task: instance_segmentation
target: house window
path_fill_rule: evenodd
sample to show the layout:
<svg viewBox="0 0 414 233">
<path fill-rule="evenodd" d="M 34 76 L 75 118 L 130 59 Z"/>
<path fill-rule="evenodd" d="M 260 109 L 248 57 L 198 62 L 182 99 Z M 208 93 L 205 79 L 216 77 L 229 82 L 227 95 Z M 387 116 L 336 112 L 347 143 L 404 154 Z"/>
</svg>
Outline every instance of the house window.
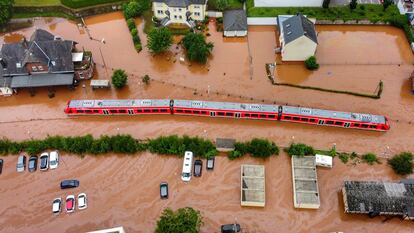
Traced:
<svg viewBox="0 0 414 233">
<path fill-rule="evenodd" d="M 179 12 L 183 11 L 181 10 L 183 9 L 179 8 Z"/>
<path fill-rule="evenodd" d="M 199 5 L 195 5 L 194 8 L 195 9 L 199 9 L 201 7 Z"/>
<path fill-rule="evenodd" d="M 177 15 L 174 15 L 174 18 L 177 19 Z"/>
<path fill-rule="evenodd" d="M 179 19 L 182 19 L 182 16 L 180 14 Z"/>
<path fill-rule="evenodd" d="M 157 13 L 162 15 L 163 13 L 163 11 L 162 10 L 158 10 Z"/>
<path fill-rule="evenodd" d="M 194 12 L 195 17 L 196 16 L 200 16 L 200 12 Z"/>
</svg>

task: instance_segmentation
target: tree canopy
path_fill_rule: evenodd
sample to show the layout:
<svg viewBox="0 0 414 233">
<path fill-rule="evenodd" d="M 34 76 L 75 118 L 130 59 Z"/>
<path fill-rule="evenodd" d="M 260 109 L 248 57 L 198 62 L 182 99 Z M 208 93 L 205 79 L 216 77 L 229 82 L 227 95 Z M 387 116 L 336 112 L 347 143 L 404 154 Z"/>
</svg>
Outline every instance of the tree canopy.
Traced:
<svg viewBox="0 0 414 233">
<path fill-rule="evenodd" d="M 164 28 L 155 28 L 150 31 L 147 36 L 148 40 L 148 42 L 147 46 L 152 53 L 160 53 L 165 51 L 169 49 L 173 42 L 172 35 L 171 31 L 167 28 L 163 27 Z"/>
<path fill-rule="evenodd" d="M 121 88 L 125 86 L 127 82 L 128 77 L 125 71 L 121 69 L 118 69 L 114 71 L 112 77 L 112 82 L 116 89 L 117 88 Z"/>
<path fill-rule="evenodd" d="M 188 59 L 191 61 L 195 61 L 204 64 L 207 62 L 208 57 L 211 53 L 214 46 L 211 42 L 207 43 L 204 35 L 200 33 L 190 33 L 186 34 L 182 41 L 183 45 L 186 50 L 186 54 Z"/>
<path fill-rule="evenodd" d="M 12 17 L 14 0 L 0 0 L 0 26 L 4 25 L 9 22 L 9 21 L 11 18 Z"/>
<path fill-rule="evenodd" d="M 397 174 L 403 175 L 407 175 L 413 173 L 413 166 L 414 168 L 413 159 L 414 157 L 412 153 L 406 152 L 404 152 L 394 156 L 392 159 L 388 160 L 388 163 L 393 169 Z"/>
<path fill-rule="evenodd" d="M 195 210 L 189 206 L 185 208 L 181 208 L 174 212 L 173 210 L 169 208 L 165 209 L 157 222 L 157 227 L 155 231 L 157 233 L 196 233 L 200 232 L 200 228 L 203 223 L 202 221 L 202 217 L 199 211 Z"/>
</svg>

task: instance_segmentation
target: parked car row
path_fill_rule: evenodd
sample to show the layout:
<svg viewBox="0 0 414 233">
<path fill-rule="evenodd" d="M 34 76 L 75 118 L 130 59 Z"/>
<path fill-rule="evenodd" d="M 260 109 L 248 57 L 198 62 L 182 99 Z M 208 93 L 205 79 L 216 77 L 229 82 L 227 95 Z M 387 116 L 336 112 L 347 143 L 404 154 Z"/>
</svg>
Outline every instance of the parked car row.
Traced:
<svg viewBox="0 0 414 233">
<path fill-rule="evenodd" d="M 49 153 L 47 152 L 42 153 L 39 158 L 40 162 L 40 166 L 39 166 L 41 171 L 46 171 L 49 169 L 55 169 L 58 167 L 59 163 L 59 156 L 58 151 L 53 151 Z M 33 172 L 37 170 L 38 164 L 38 156 L 34 155 L 31 155 L 28 162 L 27 168 L 29 172 Z M 17 172 L 21 172 L 25 171 L 26 165 L 26 156 L 21 154 L 18 158 L 17 164 L 16 168 Z"/>
<path fill-rule="evenodd" d="M 69 213 L 74 212 L 74 211 L 76 207 L 76 202 L 75 195 L 69 195 L 66 197 L 65 204 L 65 209 L 67 213 Z M 85 193 L 81 193 L 77 196 L 78 210 L 82 210 L 87 208 L 87 197 Z M 55 198 L 52 203 L 52 211 L 54 214 L 58 214 L 61 212 L 62 206 L 62 198 Z"/>
<path fill-rule="evenodd" d="M 195 177 L 201 177 L 203 164 L 202 160 L 195 160 L 193 165 L 192 164 L 193 158 L 193 152 L 189 151 L 185 151 L 184 157 L 182 173 L 181 177 L 184 182 L 189 182 L 191 179 L 192 172 Z M 210 157 L 207 161 L 206 165 L 206 169 L 209 170 L 213 170 L 214 168 L 215 161 L 215 157 Z M 192 170 L 192 166 L 195 168 L 193 169 Z"/>
</svg>

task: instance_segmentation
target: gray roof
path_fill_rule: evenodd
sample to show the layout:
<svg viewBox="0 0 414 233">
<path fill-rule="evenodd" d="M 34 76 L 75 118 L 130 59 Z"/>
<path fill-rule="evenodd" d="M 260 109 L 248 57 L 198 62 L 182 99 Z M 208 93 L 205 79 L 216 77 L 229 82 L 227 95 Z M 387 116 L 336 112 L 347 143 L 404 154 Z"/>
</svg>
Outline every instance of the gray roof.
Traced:
<svg viewBox="0 0 414 233">
<path fill-rule="evenodd" d="M 44 74 L 28 75 L 20 76 L 16 76 L 12 78 L 11 83 L 11 88 L 17 88 L 34 87 L 57 86 L 72 85 L 73 83 L 74 74 L 73 73 L 65 74 L 55 74 L 48 73 Z"/>
<path fill-rule="evenodd" d="M 245 11 L 241 9 L 237 10 L 231 10 L 225 11 L 223 17 L 223 21 L 224 31 L 246 31 L 247 29 L 247 19 Z"/>
<path fill-rule="evenodd" d="M 198 4 L 202 5 L 206 4 L 206 1 L 208 0 L 153 0 L 153 2 L 161 2 L 166 4 L 170 7 L 186 7 L 193 4 Z"/>
<path fill-rule="evenodd" d="M 283 33 L 285 44 L 287 44 L 291 42 L 304 35 L 316 43 L 318 43 L 317 40 L 317 36 L 314 24 L 307 18 L 300 14 L 299 15 L 293 16 L 288 19 L 284 20 L 282 24 L 283 29 Z"/>
<path fill-rule="evenodd" d="M 235 147 L 236 140 L 235 139 L 223 138 L 217 138 L 216 141 L 216 146 L 217 148 L 234 149 Z"/>
</svg>

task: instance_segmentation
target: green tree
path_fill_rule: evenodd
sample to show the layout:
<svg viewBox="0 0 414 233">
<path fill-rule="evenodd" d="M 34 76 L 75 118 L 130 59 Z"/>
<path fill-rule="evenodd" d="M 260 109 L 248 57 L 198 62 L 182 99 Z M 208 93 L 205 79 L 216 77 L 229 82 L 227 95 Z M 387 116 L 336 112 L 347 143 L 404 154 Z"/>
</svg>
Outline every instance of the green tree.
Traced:
<svg viewBox="0 0 414 233">
<path fill-rule="evenodd" d="M 330 0 L 323 0 L 322 6 L 323 8 L 328 9 L 329 8 Z"/>
<path fill-rule="evenodd" d="M 147 36 L 148 40 L 148 42 L 147 46 L 152 53 L 160 53 L 165 51 L 169 49 L 173 42 L 172 35 L 171 31 L 167 28 L 163 27 L 164 28 L 155 28 L 150 31 Z"/>
<path fill-rule="evenodd" d="M 149 85 L 150 81 L 150 79 L 149 74 L 148 76 L 147 74 L 142 77 L 142 82 L 146 84 L 147 85 Z"/>
<path fill-rule="evenodd" d="M 309 57 L 306 61 L 305 59 L 305 65 L 308 70 L 315 70 L 319 68 L 319 64 L 318 64 L 315 56 L 313 56 Z"/>
<path fill-rule="evenodd" d="M 195 210 L 189 206 L 185 208 L 181 208 L 174 212 L 173 210 L 169 208 L 165 209 L 157 222 L 157 226 L 155 232 L 158 233 L 196 233 L 200 232 L 200 228 L 203 223 L 202 221 L 202 217 L 199 211 Z"/>
<path fill-rule="evenodd" d="M 123 10 L 125 17 L 126 18 L 128 19 L 136 17 L 142 15 L 142 14 L 145 10 L 145 6 L 142 4 L 136 1 L 130 1 L 130 2 L 123 5 Z"/>
<path fill-rule="evenodd" d="M 9 22 L 9 21 L 11 18 L 12 17 L 14 0 L 0 0 L 0 26 L 4 25 Z"/>
<path fill-rule="evenodd" d="M 129 18 L 127 21 L 127 24 L 130 31 L 134 29 L 136 29 L 136 25 L 134 19 L 133 18 Z"/>
<path fill-rule="evenodd" d="M 414 157 L 412 153 L 408 152 L 403 152 L 399 154 L 394 156 L 392 159 L 388 160 L 388 163 L 397 174 L 404 175 L 412 174 L 413 172 L 413 166 L 414 168 L 413 159 Z"/>
<path fill-rule="evenodd" d="M 383 0 L 382 6 L 383 4 L 383 10 L 385 11 L 389 6 L 393 4 L 393 0 Z"/>
<path fill-rule="evenodd" d="M 187 34 L 186 34 L 182 41 L 183 43 L 184 48 L 186 49 L 186 53 L 187 57 L 190 61 L 195 61 L 204 64 L 207 62 L 208 57 L 211 53 L 214 46 L 211 42 L 207 43 L 205 39 L 206 39 L 204 35 L 200 33 L 189 33 Z"/>
<path fill-rule="evenodd" d="M 274 154 L 279 154 L 279 149 L 274 142 L 271 142 L 265 139 L 261 139 L 255 138 L 248 145 L 248 151 L 251 155 L 253 157 L 257 157 L 266 158 Z"/>
<path fill-rule="evenodd" d="M 216 0 L 216 6 L 217 10 L 222 11 L 226 10 L 229 6 L 229 1 L 227 0 Z"/>
<path fill-rule="evenodd" d="M 119 89 L 123 87 L 127 84 L 128 76 L 125 71 L 121 69 L 118 69 L 114 71 L 112 77 L 112 83 L 115 87 Z"/>
<path fill-rule="evenodd" d="M 366 153 L 368 154 L 364 154 L 362 157 L 363 160 L 370 165 L 372 165 L 376 162 L 378 162 L 377 156 L 373 153 Z"/>
<path fill-rule="evenodd" d="M 357 5 L 358 5 L 357 0 L 351 0 L 351 2 L 349 4 L 350 9 L 352 10 L 356 9 Z"/>
<path fill-rule="evenodd" d="M 315 153 L 313 147 L 309 146 L 305 144 L 297 143 L 299 144 L 291 144 L 287 150 L 288 155 L 293 156 L 297 156 L 302 157 L 306 155 L 314 155 Z"/>
</svg>

